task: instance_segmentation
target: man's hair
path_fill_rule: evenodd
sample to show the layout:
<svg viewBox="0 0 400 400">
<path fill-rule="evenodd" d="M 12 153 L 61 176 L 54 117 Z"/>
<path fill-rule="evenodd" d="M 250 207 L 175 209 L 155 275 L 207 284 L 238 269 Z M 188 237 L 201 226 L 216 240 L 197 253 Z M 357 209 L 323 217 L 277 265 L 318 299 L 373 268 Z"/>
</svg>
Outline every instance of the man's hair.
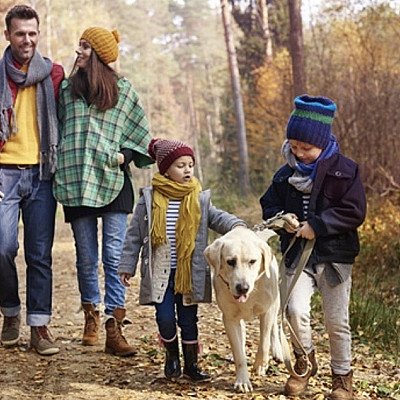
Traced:
<svg viewBox="0 0 400 400">
<path fill-rule="evenodd" d="M 39 27 L 39 17 L 36 11 L 31 7 L 27 5 L 16 5 L 10 9 L 7 13 L 5 18 L 6 28 L 9 31 L 11 27 L 11 23 L 12 19 L 23 19 L 25 20 L 36 19 Z"/>
</svg>

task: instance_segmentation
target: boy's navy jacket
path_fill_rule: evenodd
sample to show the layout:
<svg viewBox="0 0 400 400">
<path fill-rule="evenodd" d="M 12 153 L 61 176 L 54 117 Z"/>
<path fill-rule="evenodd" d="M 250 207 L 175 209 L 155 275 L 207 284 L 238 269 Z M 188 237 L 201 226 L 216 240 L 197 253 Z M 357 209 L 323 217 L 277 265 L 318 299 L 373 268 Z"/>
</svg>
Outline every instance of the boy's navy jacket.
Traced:
<svg viewBox="0 0 400 400">
<path fill-rule="evenodd" d="M 338 153 L 318 163 L 317 171 L 311 194 L 307 220 L 315 232 L 316 242 L 310 261 L 313 265 L 324 262 L 345 263 L 352 264 L 359 251 L 359 243 L 357 228 L 364 222 L 366 211 L 366 199 L 357 164 L 354 161 Z M 302 193 L 288 182 L 288 178 L 293 175 L 294 171 L 287 163 L 277 171 L 273 178 L 271 185 L 260 200 L 264 221 L 282 211 L 296 214 L 300 221 L 304 221 Z M 287 267 L 291 267 L 300 251 L 300 239 L 289 252 L 285 261 Z M 281 251 L 284 253 L 294 235 L 282 230 L 279 232 L 281 241 Z"/>
</svg>

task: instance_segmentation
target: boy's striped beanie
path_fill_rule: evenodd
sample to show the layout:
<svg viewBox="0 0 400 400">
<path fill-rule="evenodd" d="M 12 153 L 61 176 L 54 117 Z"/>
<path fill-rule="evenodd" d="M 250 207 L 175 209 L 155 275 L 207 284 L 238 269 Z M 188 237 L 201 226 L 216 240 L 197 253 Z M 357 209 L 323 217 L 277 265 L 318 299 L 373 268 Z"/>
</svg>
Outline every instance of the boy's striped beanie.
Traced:
<svg viewBox="0 0 400 400">
<path fill-rule="evenodd" d="M 308 143 L 322 149 L 326 148 L 329 143 L 331 135 L 331 128 L 336 108 L 336 104 L 330 99 L 326 97 L 314 97 L 306 94 L 296 97 L 294 101 L 295 108 L 290 117 L 287 126 L 287 139 L 292 139 Z"/>
</svg>

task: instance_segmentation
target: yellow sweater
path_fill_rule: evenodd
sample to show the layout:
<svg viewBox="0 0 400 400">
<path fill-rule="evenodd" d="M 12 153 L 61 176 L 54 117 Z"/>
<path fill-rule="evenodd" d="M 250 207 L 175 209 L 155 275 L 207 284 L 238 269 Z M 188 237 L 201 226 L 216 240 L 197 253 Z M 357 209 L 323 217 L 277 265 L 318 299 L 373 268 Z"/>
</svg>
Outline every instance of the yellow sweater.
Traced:
<svg viewBox="0 0 400 400">
<path fill-rule="evenodd" d="M 19 88 L 14 106 L 16 114 L 17 128 L 17 133 L 9 138 L 0 154 L 0 164 L 38 164 L 40 159 L 40 141 L 37 120 L 36 95 L 36 84 L 25 88 Z M 27 71 L 27 66 L 24 66 L 20 69 L 25 72 Z"/>
</svg>

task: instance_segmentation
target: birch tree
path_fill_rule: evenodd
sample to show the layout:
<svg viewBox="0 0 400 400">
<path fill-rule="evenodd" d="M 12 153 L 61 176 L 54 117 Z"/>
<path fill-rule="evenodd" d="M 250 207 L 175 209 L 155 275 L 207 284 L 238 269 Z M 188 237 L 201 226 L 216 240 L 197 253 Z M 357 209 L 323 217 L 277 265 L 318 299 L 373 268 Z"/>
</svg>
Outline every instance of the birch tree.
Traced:
<svg viewBox="0 0 400 400">
<path fill-rule="evenodd" d="M 245 196 L 249 194 L 250 190 L 249 169 L 249 165 L 246 133 L 245 120 L 241 90 L 240 79 L 236 53 L 230 19 L 230 13 L 227 0 L 221 0 L 222 19 L 224 28 L 226 46 L 230 73 L 231 79 L 231 83 L 235 108 L 237 137 L 239 152 L 239 181 L 241 194 Z"/>
</svg>

